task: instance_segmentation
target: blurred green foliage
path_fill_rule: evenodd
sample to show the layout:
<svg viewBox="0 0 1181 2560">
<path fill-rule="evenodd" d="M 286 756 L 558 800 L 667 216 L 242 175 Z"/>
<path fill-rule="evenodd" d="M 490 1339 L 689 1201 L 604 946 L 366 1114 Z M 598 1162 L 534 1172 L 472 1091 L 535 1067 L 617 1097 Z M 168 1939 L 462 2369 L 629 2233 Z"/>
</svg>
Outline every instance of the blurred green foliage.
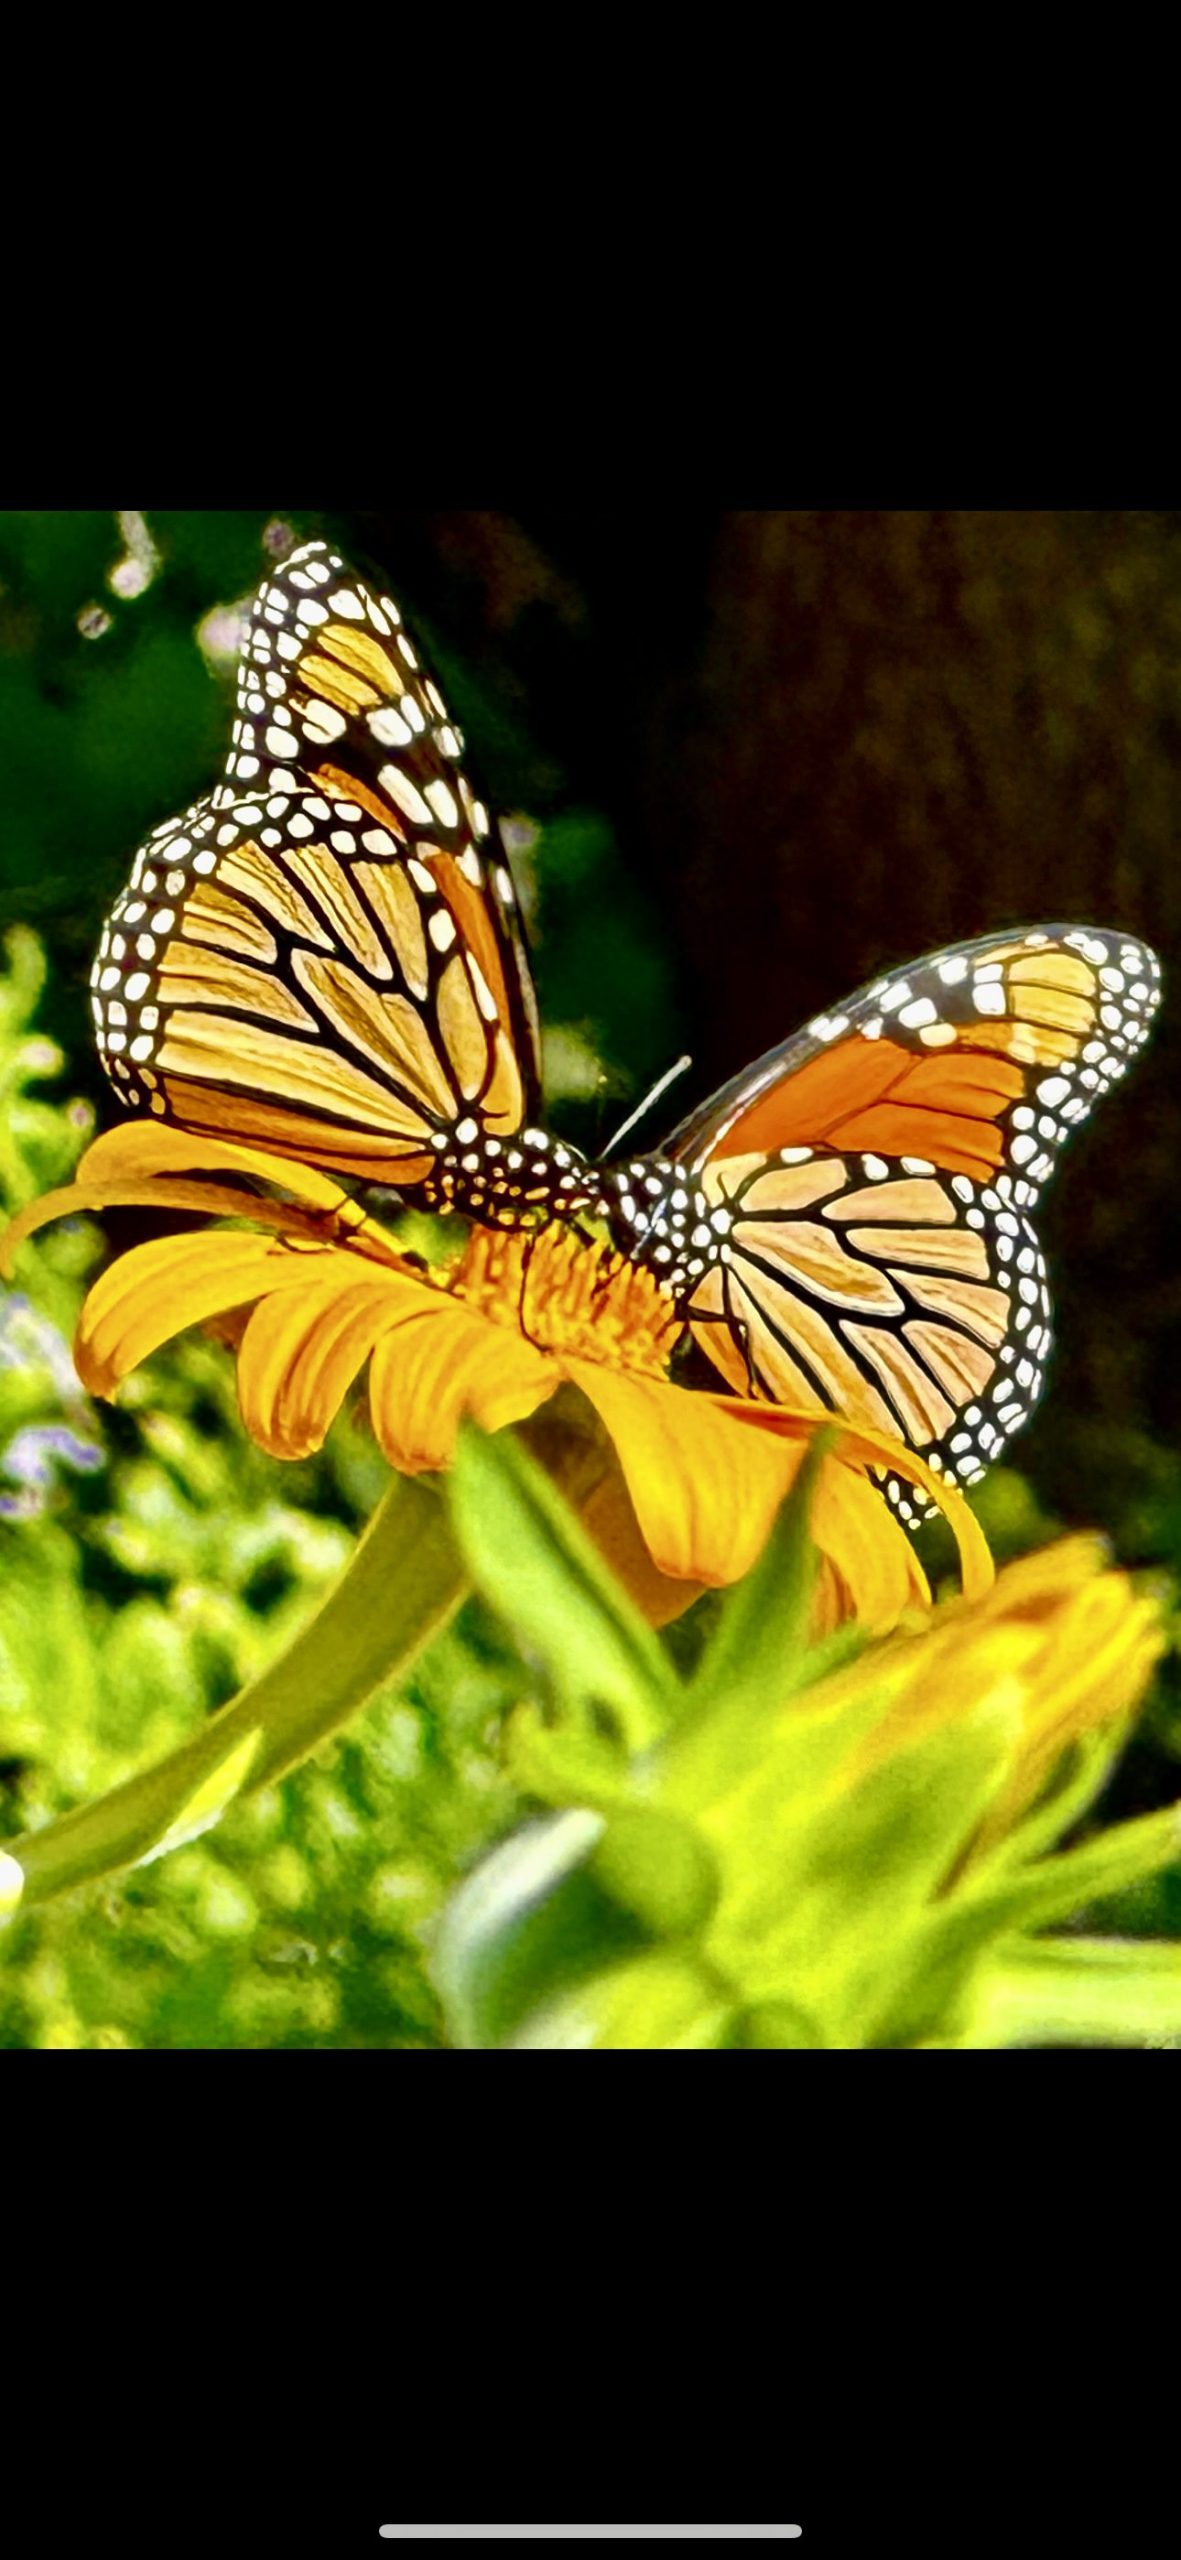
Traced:
<svg viewBox="0 0 1181 2560">
<path fill-rule="evenodd" d="M 508 1433 L 491 1438 L 463 1434 L 448 1483 L 452 1516 L 476 1587 L 549 1666 L 553 1704 L 546 1720 L 522 1705 L 508 1728 L 509 1766 L 551 1817 L 526 1823 L 463 1882 L 442 1919 L 433 1965 L 454 2039 L 467 2047 L 527 2049 L 744 2049 L 986 2046 L 1011 2042 L 1181 2043 L 1181 1949 L 1077 1934 L 1099 1902 L 1181 1868 L 1175 1808 L 1136 1822 L 1095 1827 L 1088 1817 L 1122 1742 L 1121 1725 L 1067 1735 L 1092 1665 L 1021 1673 L 1024 1628 L 1018 1630 L 1005 1677 L 1002 1596 L 983 1636 L 975 1613 L 957 1613 L 929 1672 L 930 1640 L 871 1643 L 849 1626 L 817 1645 L 808 1636 L 815 1558 L 806 1524 L 814 1447 L 751 1575 L 722 1599 L 710 1639 L 688 1677 L 679 1677 L 551 1484 Z M 1060 1754 L 1048 1784 L 996 1821 L 1039 1714 L 1056 1729 Z M 1057 1591 L 1060 1628 L 1078 1598 Z"/>
<path fill-rule="evenodd" d="M 1019 744 L 997 707 L 1022 694 L 1065 794 L 1115 665 L 1131 764 L 1076 792 L 1088 852 L 1073 899 L 1047 871 L 1044 779 L 1038 906 L 1105 912 L 1102 840 L 1145 780 L 1141 814 L 1115 887 L 1121 916 L 1162 933 L 1128 894 L 1172 822 L 1167 777 L 1176 666 L 1172 519 L 1157 548 L 1142 518 L 1093 567 L 1102 647 L 1078 602 L 1088 578 L 1054 521 L 1029 571 L 1009 519 L 989 583 L 970 527 L 949 572 L 976 672 L 943 711 L 930 539 L 917 517 L 874 554 L 872 538 L 754 516 L 668 528 L 650 545 L 599 519 L 580 556 L 556 528 L 508 518 L 328 516 L 297 509 L 280 522 L 382 560 L 438 668 L 494 805 L 519 819 L 512 846 L 536 950 L 553 1121 L 592 1151 L 688 1040 L 719 1074 L 891 955 L 994 923 L 1022 880 Z M 384 1479 L 369 1439 L 344 1422 L 316 1464 L 277 1468 L 243 1440 L 225 1354 L 191 1338 L 129 1383 L 116 1408 L 93 1408 L 75 1382 L 67 1348 L 82 1288 L 104 1249 L 97 1230 L 80 1221 L 37 1239 L 0 1314 L 0 1815 L 8 1832 L 83 1800 L 177 1740 L 275 1652 L 339 1568 Z M 404 1695 L 381 1699 L 318 1761 L 155 1868 L 19 1920 L 3 1941 L 0 2037 L 9 2044 L 432 2043 L 443 2031 L 424 1962 L 424 1932 L 454 1878 L 520 1812 L 497 1739 L 504 1714 L 534 1683 L 475 1605 L 435 1647 Z M 269 517 L 262 511 L 160 511 L 141 518 L 98 511 L 0 513 L 0 927 L 12 926 L 0 988 L 0 1198 L 9 1210 L 64 1177 L 95 1122 L 115 1114 L 90 1044 L 86 979 L 101 920 L 145 831 L 212 784 L 229 734 L 233 612 L 266 571 Z M 1181 1461 L 1154 1433 L 1143 1363 L 1177 1313 L 1174 1269 L 1136 1226 L 1126 1323 L 1094 1315 L 1126 1236 L 1113 1179 L 1054 1263 L 1069 1365 L 1013 1469 L 994 1471 L 976 1505 L 1000 1556 L 1040 1542 L 1062 1518 L 1098 1520 L 1132 1560 L 1181 1564 Z M 1132 1814 L 1175 1795 L 1181 1723 L 1174 1668 L 1113 1782 L 1112 1810 Z M 971 820 L 970 914 L 956 907 L 944 851 L 953 803 L 971 808 L 982 769 L 992 795 Z M 1112 1907 L 1116 1926 L 1181 1934 L 1175 1877 Z M 906 845 L 904 877 L 855 814 L 868 774 L 878 815 L 893 792 Z M 1142 1188 L 1159 1199 L 1176 1155 L 1146 1144 Z M 855 677 L 856 756 L 846 758 L 836 709 Z M 991 904 L 984 845 L 990 807 L 1005 844 Z M 690 539 L 712 557 L 677 590 L 671 567 Z M 817 673 L 790 709 L 783 688 L 808 647 Z M 1120 636 L 1138 613 L 1151 630 L 1125 667 Z M 766 789 L 769 757 L 793 780 L 785 803 Z M 739 709 L 766 697 L 767 720 L 742 730 Z M 903 629 L 903 661 L 885 684 L 891 640 Z M 129 1212 L 109 1230 L 128 1242 L 143 1231 Z M 825 773 L 841 773 L 825 815 Z"/>
</svg>

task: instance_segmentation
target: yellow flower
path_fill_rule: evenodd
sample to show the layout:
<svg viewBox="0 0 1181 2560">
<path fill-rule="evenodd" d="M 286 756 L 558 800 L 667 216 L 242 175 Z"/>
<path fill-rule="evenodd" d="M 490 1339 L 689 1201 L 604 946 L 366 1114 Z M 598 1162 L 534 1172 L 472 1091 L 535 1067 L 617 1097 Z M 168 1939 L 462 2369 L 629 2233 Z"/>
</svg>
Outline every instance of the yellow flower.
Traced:
<svg viewBox="0 0 1181 2560">
<path fill-rule="evenodd" d="M 74 1358 L 89 1391 L 104 1397 L 163 1342 L 188 1326 L 219 1323 L 235 1340 L 241 1415 L 254 1441 L 276 1457 L 303 1458 L 317 1449 L 367 1360 L 372 1428 L 389 1463 L 406 1474 L 446 1468 L 465 1414 L 489 1430 L 530 1422 L 544 1454 L 558 1431 L 583 1440 L 575 1497 L 591 1534 L 655 1624 L 677 1614 L 703 1587 L 736 1581 L 752 1564 L 823 1417 L 677 1385 L 666 1374 L 681 1325 L 649 1275 L 556 1223 L 533 1234 L 474 1231 L 464 1253 L 444 1270 L 429 1272 L 409 1261 L 392 1237 L 325 1175 L 250 1148 L 134 1121 L 98 1140 L 83 1157 L 74 1183 L 20 1214 L 0 1247 L 8 1258 L 27 1234 L 57 1216 L 119 1204 L 197 1211 L 239 1223 L 155 1239 L 121 1255 L 92 1288 L 81 1315 Z M 818 1625 L 854 1616 L 879 1631 L 931 1597 L 910 1541 L 869 1479 L 871 1467 L 889 1467 L 929 1492 L 947 1514 L 959 1543 L 965 1591 L 984 1592 L 993 1574 L 985 1543 L 962 1498 L 892 1438 L 838 1422 L 838 1441 L 822 1460 L 811 1520 L 821 1559 Z"/>
<path fill-rule="evenodd" d="M 920 1636 L 897 1635 L 809 1694 L 812 1701 L 832 1700 L 837 1691 L 870 1681 L 891 1701 L 862 1748 L 859 1766 L 876 1764 L 941 1722 L 959 1721 L 990 1702 L 1011 1711 L 1015 1737 L 1008 1775 L 973 1844 L 974 1856 L 993 1846 L 1036 1799 L 1066 1750 L 1089 1734 L 1118 1722 L 1136 1706 L 1167 1643 L 1160 1596 L 1109 1564 L 1103 1539 L 1080 1532 L 1002 1568 L 991 1589 L 975 1599 L 954 1599 L 939 1608 Z"/>
</svg>

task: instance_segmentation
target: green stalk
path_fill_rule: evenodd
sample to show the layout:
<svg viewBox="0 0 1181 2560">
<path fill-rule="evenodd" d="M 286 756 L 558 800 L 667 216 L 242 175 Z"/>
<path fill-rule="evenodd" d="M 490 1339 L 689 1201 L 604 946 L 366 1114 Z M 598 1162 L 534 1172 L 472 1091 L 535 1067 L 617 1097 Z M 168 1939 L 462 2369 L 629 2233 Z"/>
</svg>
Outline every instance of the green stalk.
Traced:
<svg viewBox="0 0 1181 2560">
<path fill-rule="evenodd" d="M 443 1504 L 431 1486 L 397 1476 L 377 1508 L 340 1580 L 288 1649 L 188 1742 L 94 1802 L 0 1847 L 0 1912 L 47 1899 L 100 1875 L 160 1853 L 210 1825 L 234 1796 L 269 1784 L 305 1759 L 388 1679 L 404 1671 L 464 1598 L 468 1583 Z"/>
<path fill-rule="evenodd" d="M 1181 2049 L 1181 1945 L 1148 1940 L 1097 1939 L 1081 1937 L 1004 1942 L 982 1976 L 968 2032 L 975 2048 L 1022 2044 L 1123 2045 Z"/>
</svg>

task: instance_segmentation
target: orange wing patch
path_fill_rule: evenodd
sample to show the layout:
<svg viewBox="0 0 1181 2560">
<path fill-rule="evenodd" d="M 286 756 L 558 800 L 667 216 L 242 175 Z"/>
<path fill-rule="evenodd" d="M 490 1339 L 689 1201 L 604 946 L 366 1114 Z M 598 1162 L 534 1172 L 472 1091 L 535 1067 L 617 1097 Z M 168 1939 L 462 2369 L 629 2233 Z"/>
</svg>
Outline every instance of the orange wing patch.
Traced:
<svg viewBox="0 0 1181 2560">
<path fill-rule="evenodd" d="M 832 1231 L 808 1219 L 787 1218 L 773 1224 L 747 1219 L 745 1212 L 732 1231 L 736 1249 L 782 1272 L 784 1277 L 806 1287 L 815 1296 L 846 1308 L 884 1315 L 901 1313 L 903 1301 L 887 1275 L 859 1256 L 849 1254 Z"/>
<path fill-rule="evenodd" d="M 216 949 L 241 955 L 271 966 L 277 958 L 277 945 L 273 934 L 251 909 L 210 882 L 201 880 L 190 896 L 184 915 L 184 939 L 209 945 Z"/>
<path fill-rule="evenodd" d="M 327 950 L 331 948 L 331 937 L 281 868 L 258 845 L 246 841 L 231 850 L 219 866 L 216 890 L 211 883 L 203 883 L 190 897 L 184 911 L 184 930 L 187 935 L 193 930 L 191 919 L 206 904 L 216 917 L 224 911 L 221 889 L 236 890 L 272 917 L 283 930 Z M 239 899 L 233 902 L 236 914 L 253 926 L 256 937 L 264 930 Z M 271 960 L 277 955 L 273 938 L 266 935 Z M 211 931 L 207 938 L 217 939 Z"/>
<path fill-rule="evenodd" d="M 895 1429 L 900 1418 L 910 1444 L 922 1449 L 947 1432 L 954 1422 L 956 1410 L 896 1334 L 843 1320 L 841 1331 L 880 1377 L 895 1409 L 887 1428 Z"/>
<path fill-rule="evenodd" d="M 396 863 L 356 863 L 353 873 L 375 913 L 411 994 L 420 1001 L 428 995 L 429 971 L 425 931 L 421 906 L 403 867 Z"/>
<path fill-rule="evenodd" d="M 920 1304 L 959 1322 L 992 1346 L 998 1346 L 1004 1339 L 1010 1319 L 1010 1303 L 1004 1292 L 993 1286 L 958 1280 L 947 1275 L 922 1273 L 897 1266 L 894 1275 Z"/>
<path fill-rule="evenodd" d="M 986 1180 L 1002 1163 L 1003 1137 L 997 1122 L 1025 1087 L 1020 1069 L 1000 1057 L 955 1050 L 920 1058 L 885 1038 L 871 1042 L 855 1034 L 811 1060 L 739 1116 L 713 1151 L 714 1161 L 752 1150 L 768 1153 L 795 1145 L 822 1145 L 892 1157 L 918 1155 L 946 1170 Z"/>
<path fill-rule="evenodd" d="M 327 651 L 337 664 L 329 669 L 329 679 L 342 684 L 341 669 L 364 682 L 374 701 L 397 700 L 405 690 L 405 679 L 393 651 L 368 632 L 353 625 L 335 622 L 322 628 L 314 655 L 304 655 L 299 672 L 306 683 L 311 677 L 312 666 L 318 661 L 320 652 Z"/>
<path fill-rule="evenodd" d="M 307 899 L 319 908 L 325 921 L 331 946 L 349 954 L 374 978 L 388 981 L 392 974 L 389 959 L 372 918 L 354 892 L 344 865 L 327 847 L 314 841 L 287 849 L 286 866 L 299 883 Z"/>
<path fill-rule="evenodd" d="M 893 1180 L 850 1190 L 826 1205 L 822 1214 L 829 1220 L 867 1219 L 874 1222 L 900 1218 L 926 1225 L 944 1226 L 955 1222 L 955 1208 L 942 1185 L 932 1177 L 920 1176 Z"/>
<path fill-rule="evenodd" d="M 744 1260 L 739 1278 L 736 1266 L 730 1275 L 730 1309 L 745 1344 L 756 1391 L 779 1404 L 802 1403 L 805 1409 L 832 1409 L 889 1431 L 895 1427 L 887 1407 L 847 1351 L 827 1317 L 794 1292 L 788 1307 L 775 1281 Z"/>
<path fill-rule="evenodd" d="M 986 1249 L 979 1234 L 965 1228 L 938 1229 L 905 1227 L 883 1227 L 850 1228 L 847 1241 L 856 1251 L 885 1260 L 887 1264 L 916 1265 L 961 1274 L 970 1279 L 987 1280 L 990 1268 Z"/>
<path fill-rule="evenodd" d="M 166 1106 L 180 1127 L 257 1145 L 271 1152 L 321 1166 L 338 1175 L 354 1176 L 372 1183 L 409 1184 L 426 1179 L 434 1167 L 434 1156 L 415 1149 L 412 1134 L 399 1141 L 389 1133 L 333 1126 L 322 1118 L 248 1094 L 220 1092 L 213 1086 L 175 1074 L 163 1077 L 163 1094 L 153 1094 L 151 1108 Z"/>
<path fill-rule="evenodd" d="M 283 979 L 229 957 L 222 951 L 206 950 L 178 938 L 167 944 L 160 961 L 159 988 L 161 997 L 173 1006 L 215 1005 L 256 1014 L 273 1023 L 314 1036 L 318 1025 Z"/>
<path fill-rule="evenodd" d="M 330 1112 L 390 1137 L 414 1136 L 421 1143 L 428 1135 L 428 1121 L 401 1096 L 323 1043 L 302 1041 L 218 1014 L 181 1009 L 169 1016 L 155 1062 L 163 1076 L 199 1079 L 243 1091 L 287 1099 L 295 1110 Z"/>
<path fill-rule="evenodd" d="M 313 767 L 313 778 L 330 798 L 353 802 L 401 844 L 407 843 L 407 831 L 401 816 L 386 799 L 382 798 L 362 780 L 329 763 Z"/>
<path fill-rule="evenodd" d="M 908 1343 L 920 1352 L 927 1366 L 952 1399 L 955 1409 L 984 1393 L 997 1365 L 989 1351 L 951 1327 L 925 1320 L 907 1322 L 903 1330 Z"/>
<path fill-rule="evenodd" d="M 414 856 L 430 868 L 434 885 L 450 911 L 458 933 L 481 973 L 475 989 L 480 996 L 480 979 L 488 1000 L 486 1010 L 488 1020 L 509 1023 L 511 1012 L 500 943 L 482 886 L 483 862 L 473 848 L 458 856 L 422 839 L 413 845 Z M 353 802 L 401 843 L 407 843 L 407 829 L 398 811 L 363 781 L 331 763 L 315 767 L 315 778 L 330 797 Z M 462 866 L 465 861 L 477 871 L 474 880 Z"/>
<path fill-rule="evenodd" d="M 766 1168 L 761 1154 L 712 1160 L 701 1172 L 701 1186 L 711 1206 L 728 1205 L 741 1187 L 743 1216 L 795 1215 L 847 1186 L 848 1170 L 839 1158 L 819 1159 L 803 1165 L 785 1167 L 775 1162 Z M 724 1160 L 725 1176 L 717 1169 Z"/>
<path fill-rule="evenodd" d="M 480 890 L 465 876 L 455 856 L 440 854 L 430 865 L 436 884 L 450 911 L 462 940 L 478 966 L 488 1001 L 487 1018 L 507 1024 L 510 1017 L 510 1006 L 498 941 L 492 925 L 486 900 Z"/>
<path fill-rule="evenodd" d="M 416 1006 L 397 993 L 379 993 L 343 961 L 297 951 L 292 962 L 296 978 L 338 1037 L 368 1059 L 379 1075 L 401 1086 L 421 1108 L 446 1118 L 454 1115 L 457 1103 Z M 325 1063 L 329 1074 L 346 1062 L 328 1051 Z"/>
</svg>

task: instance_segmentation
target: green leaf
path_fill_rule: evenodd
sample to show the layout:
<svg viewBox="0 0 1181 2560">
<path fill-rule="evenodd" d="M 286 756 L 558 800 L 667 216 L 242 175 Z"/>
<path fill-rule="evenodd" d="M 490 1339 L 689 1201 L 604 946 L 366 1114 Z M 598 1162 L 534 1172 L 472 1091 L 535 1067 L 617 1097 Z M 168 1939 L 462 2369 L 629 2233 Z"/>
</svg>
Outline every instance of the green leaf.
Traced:
<svg viewBox="0 0 1181 2560">
<path fill-rule="evenodd" d="M 1079 1938 L 1004 1945 L 983 1976 L 965 2040 L 979 2047 L 1047 2043 L 1158 2046 L 1181 2050 L 1181 1947 L 1153 1941 Z"/>
<path fill-rule="evenodd" d="M 1070 1919 L 1090 1903 L 1157 1872 L 1181 1854 L 1177 1809 L 1173 1808 L 1109 1830 L 1082 1847 L 999 1879 L 990 1867 L 979 1887 L 970 1878 L 931 1915 L 898 1960 L 895 1999 L 880 2012 L 875 2040 L 886 2044 L 911 2043 L 942 2031 L 967 2041 L 964 2004 L 977 1996 L 972 1980 L 1000 1940 Z"/>
<path fill-rule="evenodd" d="M 706 1842 L 692 1825 L 653 1806 L 634 1805 L 613 1813 L 589 1860 L 589 1871 L 618 1906 L 630 1913 L 656 1938 L 693 1936 L 704 1928 L 718 1900 L 719 1880 L 716 1862 Z"/>
<path fill-rule="evenodd" d="M 825 2045 L 826 2039 L 816 2019 L 796 2004 L 785 2001 L 768 2001 L 740 2013 L 732 2023 L 728 2044 L 735 2050 L 818 2049 Z"/>
<path fill-rule="evenodd" d="M 605 1827 L 601 1817 L 586 1811 L 574 1811 L 527 1826 L 482 1862 L 449 1902 L 440 1926 L 431 1969 L 454 2043 L 469 2049 L 492 2049 L 508 2040 L 536 2006 L 589 1979 L 602 1967 L 649 1944 L 648 1935 L 632 1915 L 623 1912 L 586 1869 Z"/>
<path fill-rule="evenodd" d="M 1042 1861 L 992 1885 L 973 1890 L 970 1877 L 959 1899 L 966 1914 L 984 1919 L 995 1930 L 1040 1928 L 1071 1917 L 1088 1905 L 1148 1877 L 1181 1858 L 1181 1807 L 1173 1806 L 1105 1831 L 1077 1848 Z"/>
<path fill-rule="evenodd" d="M 720 1804 L 748 1781 L 758 1791 L 761 1772 L 772 1766 L 779 1802 L 791 1808 L 815 1799 L 844 1764 L 864 1731 L 885 1711 L 891 1674 L 884 1664 L 880 1681 L 833 1705 L 813 1707 L 805 1693 L 860 1654 L 868 1640 L 853 1623 L 811 1646 L 806 1637 L 816 1558 L 806 1523 L 811 1494 L 823 1450 L 819 1439 L 812 1444 L 756 1567 L 724 1600 L 715 1632 L 691 1683 L 676 1727 L 660 1757 L 665 1800 L 693 1814 Z"/>
<path fill-rule="evenodd" d="M 609 1571 L 569 1507 L 545 1473 L 509 1433 L 487 1436 L 469 1424 L 462 1430 L 450 1482 L 451 1513 L 474 1582 L 518 1638 L 541 1655 L 567 1702 L 598 1702 L 614 1710 L 628 1748 L 640 1750 L 665 1731 L 681 1700 L 680 1686 L 658 1640 Z"/>
<path fill-rule="evenodd" d="M 654 1940 L 693 1937 L 709 1920 L 719 1883 L 709 1851 L 687 1825 L 649 1807 L 632 1806 L 606 1820 L 585 1808 L 527 1826 L 487 1857 L 452 1897 L 440 1925 L 432 1969 L 455 2043 L 480 2050 L 518 2042 L 534 2013 L 555 2014 L 574 1993 L 580 2018 L 586 2001 L 597 2016 L 602 1984 L 613 1979 L 620 1960 L 650 1949 Z M 663 2042 L 653 2018 L 644 2023 L 635 2004 L 641 1982 L 665 1981 L 660 1972 L 638 1976 L 628 1997 L 629 2043 Z M 706 2000 L 712 2015 L 718 2004 L 715 1986 Z M 616 1994 L 602 1993 L 613 2013 Z"/>
<path fill-rule="evenodd" d="M 910 2042 L 908 2005 L 916 1975 L 915 1942 L 931 1905 L 1010 1763 L 1016 1710 L 989 1700 L 968 1716 L 931 1727 L 858 1776 L 839 1765 L 827 1768 L 821 1790 L 810 1792 L 802 1766 L 799 1794 L 780 1795 L 774 1753 L 737 1799 L 701 1821 L 724 1863 L 725 1897 L 710 1938 L 711 1951 L 752 2003 L 787 2001 L 823 2020 L 827 2040 L 842 2045 L 878 2042 L 877 2020 L 884 2015 L 898 2022 L 890 2041 Z M 796 1712 L 805 1734 L 811 1720 L 805 1701 Z M 916 1973 L 920 1998 L 927 1999 L 922 1966 Z"/>
<path fill-rule="evenodd" d="M 822 1459 L 835 1434 L 822 1430 L 811 1443 L 758 1562 L 726 1600 L 691 1687 L 689 1712 L 724 1698 L 736 1716 L 760 1716 L 782 1703 L 799 1686 L 809 1658 L 808 1624 L 819 1559 L 808 1528 L 812 1495 Z"/>
<path fill-rule="evenodd" d="M 1117 1724 L 1080 1736 L 1066 1753 L 1049 1786 L 1007 1832 L 979 1858 L 972 1852 L 968 1872 L 974 1885 L 982 1876 L 1030 1864 L 1079 1822 L 1100 1791 L 1122 1749 L 1134 1717 L 1128 1715 Z"/>
<path fill-rule="evenodd" d="M 590 2050 L 595 2049 L 659 2051 L 716 2049 L 732 2043 L 733 2001 L 725 1986 L 718 1983 L 706 1967 L 683 1953 L 661 1950 L 610 1966 L 593 1979 L 532 2011 L 508 2040 L 514 2050 Z"/>
<path fill-rule="evenodd" d="M 256 1736 L 248 1779 L 252 1791 L 296 1766 L 364 1705 L 379 1685 L 407 1666 L 449 1618 L 465 1590 L 464 1572 L 443 1507 L 433 1490 L 415 1480 L 397 1477 L 383 1498 L 338 1583 L 278 1657 L 188 1741 L 98 1798 L 5 1844 L 25 1874 L 25 1903 L 42 1902 L 80 1883 L 141 1859 L 158 1845 L 171 1824 L 187 1820 L 207 1784 L 216 1780 L 245 1736 Z"/>
<path fill-rule="evenodd" d="M 136 1862 L 143 1867 L 164 1854 L 189 1843 L 216 1825 L 227 1806 L 244 1786 L 262 1738 L 261 1728 L 257 1726 L 247 1732 L 206 1775 L 154 1845 Z"/>
<path fill-rule="evenodd" d="M 512 1713 L 505 1736 L 505 1763 L 516 1787 L 557 1809 L 579 1806 L 605 1812 L 634 1801 L 636 1783 L 622 1748 L 599 1735 L 569 1725 L 556 1729 L 545 1724 L 537 1707 L 526 1701 Z"/>
</svg>

